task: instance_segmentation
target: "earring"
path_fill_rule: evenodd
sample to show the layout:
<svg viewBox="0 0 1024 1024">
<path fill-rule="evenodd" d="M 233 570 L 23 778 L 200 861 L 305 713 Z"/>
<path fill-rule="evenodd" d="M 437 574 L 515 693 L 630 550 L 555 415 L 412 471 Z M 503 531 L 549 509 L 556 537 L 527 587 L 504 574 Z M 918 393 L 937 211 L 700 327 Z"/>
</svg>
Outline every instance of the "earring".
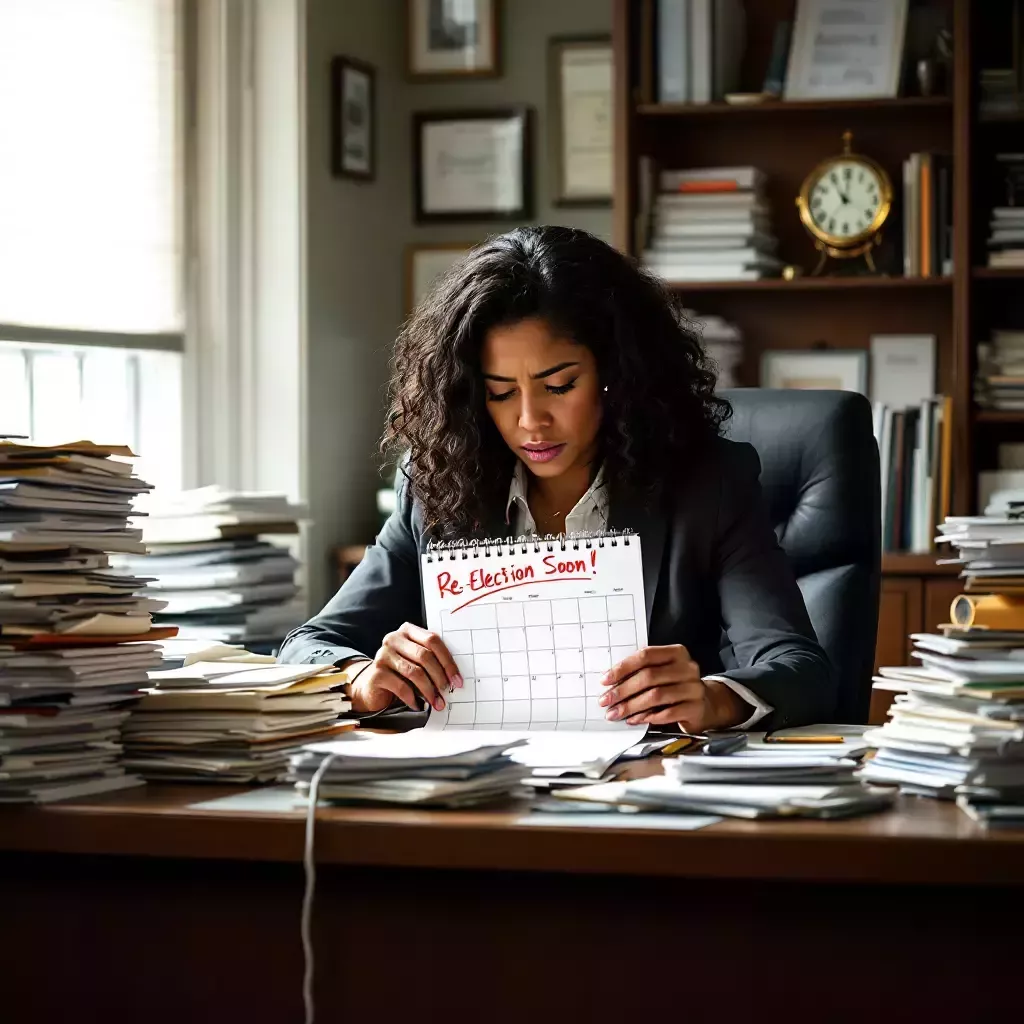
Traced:
<svg viewBox="0 0 1024 1024">
<path fill-rule="evenodd" d="M 608 391 L 608 386 L 604 386 L 603 390 L 606 394 Z"/>
</svg>

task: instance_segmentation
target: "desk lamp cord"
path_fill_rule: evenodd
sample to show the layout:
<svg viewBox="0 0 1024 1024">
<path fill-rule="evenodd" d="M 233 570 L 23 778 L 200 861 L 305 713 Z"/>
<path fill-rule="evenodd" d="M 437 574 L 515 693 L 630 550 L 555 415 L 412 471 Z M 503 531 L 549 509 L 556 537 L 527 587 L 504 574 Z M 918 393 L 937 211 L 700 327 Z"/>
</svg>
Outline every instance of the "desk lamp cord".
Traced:
<svg viewBox="0 0 1024 1024">
<path fill-rule="evenodd" d="M 328 754 L 311 778 L 308 795 L 305 834 L 304 859 L 305 886 L 301 914 L 300 931 L 304 957 L 303 998 L 305 1013 L 305 1024 L 314 1024 L 315 1009 L 313 991 L 314 963 L 314 952 L 311 930 L 316 877 L 314 847 L 315 822 L 319 788 L 323 776 L 338 754 Z"/>
</svg>

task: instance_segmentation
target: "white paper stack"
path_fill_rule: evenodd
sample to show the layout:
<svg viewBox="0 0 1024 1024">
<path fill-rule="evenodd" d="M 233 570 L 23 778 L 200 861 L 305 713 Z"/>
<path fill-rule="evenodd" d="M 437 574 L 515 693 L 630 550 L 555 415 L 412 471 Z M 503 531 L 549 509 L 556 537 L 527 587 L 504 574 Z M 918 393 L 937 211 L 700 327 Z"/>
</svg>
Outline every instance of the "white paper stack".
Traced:
<svg viewBox="0 0 1024 1024">
<path fill-rule="evenodd" d="M 798 816 L 828 818 L 850 816 L 880 810 L 892 804 L 891 793 L 863 786 L 856 777 L 859 757 L 866 749 L 858 727 L 818 726 L 814 730 L 829 733 L 846 730 L 846 740 L 836 744 L 769 744 L 755 737 L 748 748 L 729 755 L 711 756 L 697 753 L 664 760 L 663 774 L 622 783 L 609 783 L 555 792 L 555 798 L 561 799 L 745 818 Z"/>
<path fill-rule="evenodd" d="M 151 615 L 164 606 L 141 592 L 149 580 L 110 568 L 111 552 L 144 552 L 139 530 L 128 526 L 132 499 L 150 486 L 132 474 L 131 464 L 114 457 L 134 457 L 128 448 L 98 446 L 84 440 L 54 448 L 0 442 L 0 802 L 41 802 L 81 796 L 139 784 L 140 778 L 126 774 L 121 757 L 121 725 L 147 682 L 147 672 L 161 662 L 156 640 L 172 635 L 174 630 L 151 630 Z"/>
<path fill-rule="evenodd" d="M 284 778 L 290 757 L 306 742 L 333 738 L 357 727 L 357 721 L 343 717 L 352 708 L 342 691 L 342 677 L 334 665 L 278 665 L 270 658 L 224 647 L 209 650 L 180 668 L 150 672 L 150 686 L 124 726 L 126 765 L 147 779 L 168 781 L 271 782 Z"/>
<path fill-rule="evenodd" d="M 777 243 L 771 228 L 771 210 L 764 193 L 764 174 L 754 167 L 713 167 L 687 170 L 667 170 L 660 173 L 659 194 L 654 198 L 648 241 L 643 257 L 648 267 L 660 276 L 671 282 L 734 280 L 745 281 L 778 275 L 783 263 L 774 256 Z"/>
<path fill-rule="evenodd" d="M 290 630 L 306 618 L 295 577 L 298 563 L 287 548 L 267 537 L 296 534 L 305 510 L 281 495 L 228 492 L 214 486 L 139 503 L 147 513 L 142 536 L 150 552 L 145 559 L 122 559 L 124 567 L 154 577 L 146 593 L 167 602 L 157 621 L 176 624 L 181 638 L 208 643 L 227 642 L 272 652 Z"/>
<path fill-rule="evenodd" d="M 421 730 L 395 735 L 354 734 L 332 742 L 308 744 L 291 760 L 290 775 L 300 793 L 308 794 L 312 777 L 329 757 L 317 795 L 326 801 L 351 803 L 379 803 L 457 808 L 500 800 L 517 791 L 530 770 L 514 761 L 507 752 L 526 743 L 526 739 L 495 739 L 495 734 L 460 731 L 436 732 Z"/>
</svg>

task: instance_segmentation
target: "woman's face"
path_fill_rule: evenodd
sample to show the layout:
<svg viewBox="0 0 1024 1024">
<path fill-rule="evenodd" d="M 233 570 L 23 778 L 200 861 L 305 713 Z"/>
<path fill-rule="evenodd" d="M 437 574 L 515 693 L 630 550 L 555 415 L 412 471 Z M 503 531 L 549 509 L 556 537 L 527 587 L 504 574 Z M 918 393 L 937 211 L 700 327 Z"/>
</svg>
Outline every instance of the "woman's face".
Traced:
<svg viewBox="0 0 1024 1024">
<path fill-rule="evenodd" d="M 487 410 L 507 445 L 536 477 L 555 478 L 570 469 L 588 465 L 593 461 L 602 412 L 596 362 L 588 347 L 553 333 L 545 320 L 533 318 L 491 329 L 486 336 L 481 353 L 481 363 L 487 394 Z"/>
</svg>

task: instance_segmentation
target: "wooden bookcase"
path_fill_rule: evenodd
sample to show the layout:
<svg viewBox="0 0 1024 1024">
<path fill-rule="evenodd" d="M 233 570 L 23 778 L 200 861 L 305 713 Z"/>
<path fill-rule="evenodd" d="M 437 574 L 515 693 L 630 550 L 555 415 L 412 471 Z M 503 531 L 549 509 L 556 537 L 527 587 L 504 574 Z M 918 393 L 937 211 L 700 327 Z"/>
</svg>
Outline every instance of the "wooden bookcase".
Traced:
<svg viewBox="0 0 1024 1024">
<path fill-rule="evenodd" d="M 898 266 L 902 243 L 902 162 L 913 151 L 942 151 L 953 155 L 953 274 L 947 277 L 801 278 L 739 282 L 689 283 L 679 286 L 689 308 L 733 320 L 743 330 L 745 354 L 740 383 L 755 385 L 761 353 L 767 349 L 838 348 L 867 348 L 873 333 L 928 333 L 937 337 L 939 390 L 952 396 L 954 413 L 953 509 L 960 514 L 974 511 L 976 472 L 994 467 L 998 442 L 1024 439 L 1024 414 L 975 410 L 971 396 L 976 344 L 994 327 L 1024 327 L 1024 272 L 985 268 L 988 213 L 998 193 L 988 169 L 995 151 L 1024 151 L 1024 121 L 1018 118 L 985 119 L 978 114 L 978 71 L 985 66 L 987 26 L 982 21 L 987 0 L 931 0 L 946 9 L 954 37 L 954 60 L 945 96 L 854 101 L 772 102 L 752 106 L 668 104 L 652 102 L 649 35 L 653 5 L 644 0 L 614 0 L 613 18 L 615 129 L 614 240 L 622 250 L 633 252 L 638 202 L 638 158 L 649 155 L 662 167 L 754 165 L 764 170 L 781 259 L 810 271 L 817 260 L 812 242 L 799 220 L 794 201 L 804 176 L 818 161 L 841 150 L 841 133 L 852 130 L 855 150 L 872 156 L 888 170 L 896 195 L 886 235 Z M 944 598 L 956 587 L 953 578 L 937 569 L 932 555 L 887 555 L 883 560 L 885 602 L 909 592 L 915 628 L 929 628 L 943 601 L 927 599 L 930 588 Z M 740 89 L 756 93 L 762 86 L 776 21 L 795 17 L 795 0 L 745 0 L 747 38 Z M 883 615 L 878 655 L 896 648 L 896 634 L 888 635 L 892 617 Z"/>
</svg>

